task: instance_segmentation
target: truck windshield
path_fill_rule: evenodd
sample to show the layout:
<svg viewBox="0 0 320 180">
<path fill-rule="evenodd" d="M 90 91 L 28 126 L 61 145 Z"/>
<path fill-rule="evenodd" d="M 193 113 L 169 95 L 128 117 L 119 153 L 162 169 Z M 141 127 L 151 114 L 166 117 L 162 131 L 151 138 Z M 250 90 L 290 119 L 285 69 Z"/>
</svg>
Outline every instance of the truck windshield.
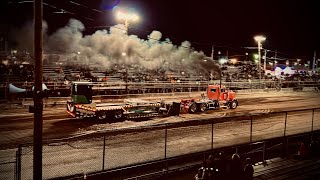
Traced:
<svg viewBox="0 0 320 180">
<path fill-rule="evenodd" d="M 80 85 L 75 84 L 73 85 L 72 94 L 75 99 L 74 100 L 78 103 L 91 103 L 92 101 L 92 89 L 91 85 Z M 83 97 L 84 95 L 85 99 L 80 97 L 82 96 Z"/>
</svg>

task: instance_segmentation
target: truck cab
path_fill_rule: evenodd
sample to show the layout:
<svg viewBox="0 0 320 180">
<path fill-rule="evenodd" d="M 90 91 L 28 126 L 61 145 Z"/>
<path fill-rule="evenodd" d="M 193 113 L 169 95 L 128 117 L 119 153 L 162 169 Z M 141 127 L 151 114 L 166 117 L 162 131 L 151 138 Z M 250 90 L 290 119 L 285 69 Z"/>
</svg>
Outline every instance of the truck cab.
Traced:
<svg viewBox="0 0 320 180">
<path fill-rule="evenodd" d="M 92 83 L 88 82 L 73 82 L 71 85 L 71 100 L 76 104 L 88 104 L 92 103 Z"/>
<path fill-rule="evenodd" d="M 72 82 L 71 87 L 71 101 L 67 101 L 67 111 L 71 116 L 76 117 L 76 106 L 79 104 L 88 104 L 88 105 L 92 103 L 92 83 L 88 82 Z"/>
<path fill-rule="evenodd" d="M 224 105 L 229 108 L 234 109 L 238 106 L 238 101 L 236 100 L 236 96 L 235 92 L 231 91 L 232 90 L 227 90 L 225 86 L 221 85 L 208 85 L 207 90 L 207 98 L 218 102 L 220 102 L 218 103 Z"/>
</svg>

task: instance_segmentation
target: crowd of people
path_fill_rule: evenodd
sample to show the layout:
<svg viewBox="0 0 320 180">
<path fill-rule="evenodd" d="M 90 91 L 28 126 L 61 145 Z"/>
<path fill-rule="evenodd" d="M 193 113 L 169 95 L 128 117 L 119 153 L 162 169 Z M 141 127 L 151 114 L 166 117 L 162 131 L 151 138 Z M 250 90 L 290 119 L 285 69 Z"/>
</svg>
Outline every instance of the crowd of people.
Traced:
<svg viewBox="0 0 320 180">
<path fill-rule="evenodd" d="M 34 66 L 29 64 L 12 64 L 10 65 L 0 64 L 0 80 L 1 82 L 5 82 L 8 81 L 9 76 L 13 76 L 18 77 L 21 82 L 25 82 L 26 81 L 30 82 L 34 80 Z"/>
<path fill-rule="evenodd" d="M 254 164 L 250 157 L 243 158 L 242 159 L 238 153 L 233 154 L 228 158 L 222 150 L 215 155 L 209 155 L 205 161 L 204 161 L 194 177 L 195 180 L 226 180 L 230 179 L 235 180 L 252 180 L 254 173 Z M 309 140 L 309 138 L 298 139 L 296 145 L 297 145 L 297 149 L 293 155 L 293 158 L 300 160 L 311 158 L 320 158 L 320 144 L 318 136 L 312 136 Z"/>
<path fill-rule="evenodd" d="M 228 159 L 225 155 L 223 151 L 220 151 L 217 156 L 209 155 L 209 156 L 203 163 L 202 167 L 198 169 L 198 171 L 194 178 L 196 180 L 223 180 L 227 179 L 242 180 L 249 180 L 253 179 L 253 176 L 254 170 L 252 162 L 250 158 L 246 158 L 245 162 L 243 163 L 238 153 L 234 153 L 231 157 L 231 159 Z"/>
<path fill-rule="evenodd" d="M 158 81 L 173 81 L 177 82 L 184 81 L 206 81 L 219 79 L 221 77 L 213 77 L 208 74 L 200 74 L 196 75 L 185 72 L 170 72 L 163 69 L 153 70 L 141 69 L 141 67 L 131 66 L 126 67 L 122 66 L 116 66 L 102 71 L 97 69 L 78 65 L 63 65 L 55 70 L 57 75 L 61 78 L 54 77 L 50 77 L 50 75 L 44 75 L 44 81 L 64 81 L 87 80 L 95 82 L 108 80 L 108 78 L 103 78 L 93 75 L 98 72 L 102 74 L 106 77 L 111 76 L 118 77 L 119 81 L 137 82 Z M 228 82 L 247 81 L 251 81 L 255 79 L 275 80 L 279 79 L 287 81 L 318 81 L 320 76 L 319 72 L 313 72 L 311 73 L 305 70 L 301 71 L 296 70 L 294 74 L 290 75 L 282 72 L 280 76 L 276 77 L 270 73 L 266 74 L 263 70 L 259 71 L 256 65 L 248 63 L 243 63 L 239 65 L 229 66 L 223 66 L 221 75 L 223 80 Z M 0 64 L 0 77 L 1 82 L 8 81 L 8 76 L 16 76 L 22 82 L 30 82 L 34 81 L 34 66 L 30 64 L 9 64 L 11 65 Z M 69 74 L 65 69 L 70 69 L 77 72 L 77 74 Z M 234 67 L 235 71 L 228 69 L 233 69 L 230 67 Z"/>
<path fill-rule="evenodd" d="M 297 142 L 298 149 L 295 155 L 293 156 L 297 159 L 305 159 L 315 157 L 320 157 L 320 144 L 318 138 L 317 138 L 314 136 L 312 136 L 310 141 L 303 139 L 299 139 Z"/>
</svg>

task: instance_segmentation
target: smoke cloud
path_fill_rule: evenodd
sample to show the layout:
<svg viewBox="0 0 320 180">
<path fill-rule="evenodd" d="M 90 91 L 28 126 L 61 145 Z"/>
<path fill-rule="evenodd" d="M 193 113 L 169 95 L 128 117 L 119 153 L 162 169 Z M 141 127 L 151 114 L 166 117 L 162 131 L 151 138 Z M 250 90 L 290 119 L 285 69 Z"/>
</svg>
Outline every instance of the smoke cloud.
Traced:
<svg viewBox="0 0 320 180">
<path fill-rule="evenodd" d="M 111 67 L 125 65 L 130 67 L 139 67 L 150 70 L 156 70 L 181 71 L 191 74 L 203 74 L 208 73 L 211 71 L 217 71 L 218 67 L 210 58 L 208 59 L 202 51 L 197 51 L 193 50 L 190 42 L 186 41 L 183 42 L 179 45 L 174 45 L 169 38 L 163 39 L 161 31 L 152 31 L 147 39 L 141 39 L 135 35 L 126 35 L 124 24 L 119 24 L 112 27 L 110 29 L 98 30 L 94 33 L 90 35 L 84 35 L 85 26 L 79 21 L 71 18 L 66 26 L 59 29 L 51 35 L 45 38 L 45 53 L 50 54 L 50 53 L 69 54 L 75 58 L 77 63 L 81 64 L 90 65 L 106 69 L 113 68 Z"/>
</svg>

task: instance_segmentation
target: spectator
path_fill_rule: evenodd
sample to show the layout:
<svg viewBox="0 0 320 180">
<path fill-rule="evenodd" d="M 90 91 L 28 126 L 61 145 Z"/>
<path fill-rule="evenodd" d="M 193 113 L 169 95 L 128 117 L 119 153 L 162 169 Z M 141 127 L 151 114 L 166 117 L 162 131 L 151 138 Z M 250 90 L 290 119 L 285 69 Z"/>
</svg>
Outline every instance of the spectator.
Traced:
<svg viewBox="0 0 320 180">
<path fill-rule="evenodd" d="M 304 142 L 302 141 L 301 140 L 300 149 L 299 147 L 299 152 L 298 152 L 301 158 L 306 158 L 308 155 L 308 150 Z"/>
<path fill-rule="evenodd" d="M 299 148 L 297 154 L 294 156 L 298 159 L 303 159 L 307 158 L 308 154 L 308 150 L 304 142 L 302 140 L 298 142 Z"/>
<path fill-rule="evenodd" d="M 316 138 L 312 136 L 311 138 L 310 147 L 309 145 L 310 155 L 313 157 L 318 157 L 320 152 L 320 147 L 319 142 L 315 139 Z"/>
<path fill-rule="evenodd" d="M 209 155 L 208 160 L 207 158 L 207 163 L 206 163 L 208 168 L 214 168 L 214 159 L 213 155 Z"/>
<path fill-rule="evenodd" d="M 215 177 L 218 179 L 225 179 L 225 178 L 227 174 L 226 171 L 227 173 L 227 164 L 224 153 L 222 150 L 221 152 L 219 152 L 218 156 L 215 162 L 216 166 L 215 167 Z"/>
<path fill-rule="evenodd" d="M 206 163 L 207 167 L 206 169 L 206 173 L 205 173 L 208 179 L 212 179 L 214 174 L 215 164 L 213 155 L 210 155 L 207 160 Z"/>
<path fill-rule="evenodd" d="M 205 175 L 206 177 L 205 172 L 206 174 L 205 170 L 206 171 L 204 167 L 200 167 L 202 168 L 199 168 L 197 173 L 194 178 L 196 180 L 206 180 L 206 179 Z"/>
<path fill-rule="evenodd" d="M 246 160 L 246 164 L 244 168 L 245 179 L 250 180 L 254 179 L 253 178 L 253 175 L 254 171 L 252 163 L 250 158 L 247 158 Z"/>
<path fill-rule="evenodd" d="M 230 179 L 242 180 L 243 178 L 243 170 L 241 166 L 240 158 L 239 154 L 235 153 L 232 156 L 230 167 L 230 177 L 231 177 Z"/>
</svg>

